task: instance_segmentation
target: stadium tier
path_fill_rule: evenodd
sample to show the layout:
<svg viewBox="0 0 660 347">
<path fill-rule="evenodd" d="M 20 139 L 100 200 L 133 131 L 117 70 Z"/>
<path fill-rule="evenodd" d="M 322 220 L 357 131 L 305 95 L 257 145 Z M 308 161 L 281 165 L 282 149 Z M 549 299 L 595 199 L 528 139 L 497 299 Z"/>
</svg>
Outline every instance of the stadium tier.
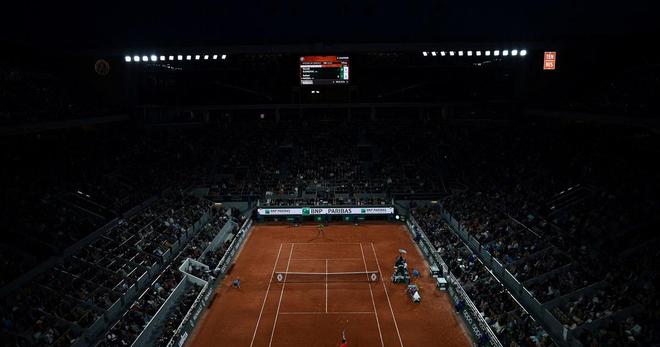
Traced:
<svg viewBox="0 0 660 347">
<path fill-rule="evenodd" d="M 105 206 L 95 198 L 106 195 L 81 191 L 70 201 L 66 193 L 46 202 L 66 205 L 70 211 L 99 221 L 83 232 L 65 228 L 69 220 L 62 218 L 57 230 L 70 230 L 75 234 L 59 233 L 63 252 L 49 258 L 33 240 L 5 239 L 6 257 L 19 266 L 42 263 L 27 275 L 13 266 L 5 265 L 2 312 L 6 323 L 1 333 L 4 344 L 86 345 L 169 344 L 179 341 L 198 344 L 188 338 L 207 304 L 230 283 L 235 256 L 248 230 L 238 228 L 246 220 L 295 228 L 312 227 L 308 240 L 332 243 L 335 224 L 353 227 L 343 238 L 380 223 L 405 225 L 430 265 L 439 267 L 448 284 L 447 292 L 460 319 L 476 323 L 468 326 L 469 336 L 493 345 L 521 345 L 612 344 L 618 341 L 641 345 L 654 342 L 654 317 L 649 309 L 658 303 L 652 285 L 654 250 L 654 185 L 637 186 L 652 170 L 643 150 L 613 161 L 599 162 L 599 153 L 632 153 L 623 140 L 656 141 L 654 136 L 632 128 L 580 125 L 555 127 L 551 124 L 497 124 L 472 126 L 448 121 L 420 126 L 415 120 L 401 119 L 398 124 L 413 137 L 428 137 L 420 146 L 377 140 L 389 130 L 359 122 L 341 129 L 343 140 L 359 147 L 363 154 L 356 158 L 336 156 L 332 167 L 317 168 L 329 152 L 311 152 L 300 161 L 295 153 L 316 142 L 300 137 L 289 146 L 282 147 L 255 124 L 246 123 L 242 135 L 256 147 L 272 146 L 267 156 L 230 156 L 226 145 L 238 140 L 232 136 L 213 138 L 211 129 L 188 129 L 175 136 L 189 139 L 191 146 L 210 149 L 202 162 L 187 169 L 184 189 L 175 186 L 157 193 L 162 181 L 142 178 L 144 192 L 155 191 L 153 196 L 115 216 L 99 217 L 85 206 Z M 300 285 L 323 286 L 397 282 L 389 281 L 389 259 L 363 267 L 361 251 L 354 256 L 329 256 L 330 252 L 310 245 L 292 250 L 292 264 L 307 259 L 308 265 L 277 269 L 271 277 L 273 285 L 286 285 L 291 296 Z M 302 135 L 308 128 L 331 139 L 336 121 L 325 120 L 300 124 L 271 124 L 273 129 L 294 129 Z M 437 160 L 439 173 L 423 180 L 419 170 Z M 348 176 L 335 174 L 335 167 L 361 167 Z M 161 129 L 146 141 L 161 141 L 172 133 Z M 427 286 L 421 285 L 422 306 L 428 302 Z M 240 291 L 253 285 L 249 278 L 242 278 Z M 280 182 L 290 182 L 290 189 L 277 191 Z M 577 153 L 573 149 L 587 142 L 590 146 Z M 443 143 L 430 152 L 427 143 Z M 352 179 L 371 183 L 347 185 Z M 328 297 L 341 293 L 330 287 Z M 279 161 L 266 162 L 271 156 L 280 157 Z M 625 174 L 613 168 L 629 167 Z M 362 239 L 363 252 L 371 250 Z M 377 153 L 386 150 L 388 160 Z M 403 293 L 389 287 L 388 293 Z M 424 200 L 429 193 L 437 198 Z M 329 223 L 324 229 L 316 224 Z"/>
</svg>

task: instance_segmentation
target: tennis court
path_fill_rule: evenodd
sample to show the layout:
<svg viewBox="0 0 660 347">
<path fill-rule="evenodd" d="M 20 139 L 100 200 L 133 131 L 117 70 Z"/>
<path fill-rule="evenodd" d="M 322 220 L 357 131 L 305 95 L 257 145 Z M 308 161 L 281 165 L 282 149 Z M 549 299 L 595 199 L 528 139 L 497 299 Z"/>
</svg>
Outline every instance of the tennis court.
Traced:
<svg viewBox="0 0 660 347">
<path fill-rule="evenodd" d="M 221 345 L 244 346 L 338 346 L 343 332 L 351 346 L 469 346 L 468 341 L 452 311 L 452 306 L 447 295 L 436 290 L 425 263 L 403 226 L 395 224 L 369 224 L 360 226 L 346 225 L 332 225 L 325 228 L 324 235 L 320 236 L 315 225 L 296 227 L 277 225 L 262 225 L 255 228 L 241 251 L 231 272 L 219 289 L 216 298 L 191 339 L 191 346 Z M 414 282 L 420 287 L 423 298 L 421 304 L 413 304 L 407 296 L 404 285 L 391 283 L 389 279 L 399 248 L 406 248 L 409 266 L 419 268 L 423 275 Z M 233 278 L 241 278 L 241 288 L 231 288 L 230 283 Z"/>
</svg>

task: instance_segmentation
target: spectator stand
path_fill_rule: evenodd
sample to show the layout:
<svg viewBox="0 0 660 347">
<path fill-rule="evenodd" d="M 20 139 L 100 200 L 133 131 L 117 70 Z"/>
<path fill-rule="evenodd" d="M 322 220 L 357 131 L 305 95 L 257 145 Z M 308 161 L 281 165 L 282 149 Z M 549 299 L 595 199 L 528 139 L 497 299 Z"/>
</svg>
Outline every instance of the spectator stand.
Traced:
<svg viewBox="0 0 660 347">
<path fill-rule="evenodd" d="M 181 279 L 173 290 L 169 294 L 162 304 L 149 320 L 135 340 L 132 345 L 136 346 L 161 345 L 155 341 L 160 341 L 162 336 L 171 333 L 163 329 L 168 326 L 167 318 L 173 314 L 173 310 L 175 310 L 186 294 L 192 293 L 196 293 L 197 297 L 208 290 L 208 282 L 198 277 L 186 272 L 191 266 L 190 262 L 196 262 L 195 266 L 208 271 L 208 267 L 189 258 L 188 257 L 178 269 L 172 269 L 172 271 L 178 272 L 182 275 Z M 157 283 L 158 279 L 152 284 L 152 288 Z"/>
<path fill-rule="evenodd" d="M 105 234 L 118 227 L 121 219 L 117 218 L 99 228 L 90 235 L 64 250 L 63 256 L 51 257 L 28 273 L 3 288 L 0 294 L 2 301 L 0 308 L 4 318 L 13 323 L 0 331 L 3 341 L 10 344 L 14 341 L 23 340 L 28 344 L 37 342 L 52 345 L 85 345 L 90 336 L 100 333 L 107 324 L 108 318 L 121 312 L 122 296 L 128 292 L 126 288 L 119 286 L 123 281 L 117 271 L 121 271 L 125 278 L 134 277 L 139 266 L 113 256 L 109 257 L 110 263 L 102 256 L 92 259 L 88 251 L 93 244 L 103 239 Z M 11 314 L 7 314 L 7 310 L 11 305 L 13 312 L 29 312 L 34 305 L 27 302 L 40 301 L 47 305 L 39 309 L 40 323 L 31 327 L 22 325 L 25 319 Z M 20 330 L 33 332 L 32 336 L 21 337 L 15 334 Z M 122 217 L 127 218 L 140 212 L 135 210 L 131 214 L 127 213 Z M 157 199 L 154 199 L 140 206 L 147 207 Z M 22 310 L 23 305 L 28 305 Z"/>
<path fill-rule="evenodd" d="M 171 264 L 143 293 L 121 320 L 117 322 L 99 345 L 108 346 L 119 343 L 140 346 L 146 345 L 171 346 L 179 342 L 183 343 L 210 299 L 217 285 L 217 278 L 223 276 L 250 228 L 252 224 L 251 220 L 247 219 L 241 228 L 226 214 L 218 214 L 215 221 L 210 221 L 204 228 L 211 226 L 210 232 L 216 235 L 208 242 L 208 233 L 198 232 L 184 249 L 176 256 Z M 209 243 L 202 253 L 191 252 L 187 248 L 200 246 L 200 241 Z M 175 286 L 162 278 L 170 278 L 175 274 L 180 277 Z M 187 254 L 200 254 L 197 259 L 189 258 Z M 220 258 L 209 257 L 209 254 L 221 254 Z M 214 264 L 203 263 L 212 259 L 217 259 Z M 145 309 L 143 305 L 147 305 L 152 309 Z M 173 264 L 180 264 L 176 269 Z"/>
<path fill-rule="evenodd" d="M 170 202 L 178 201 L 174 198 L 169 200 L 165 198 L 153 207 L 135 216 L 129 221 L 123 221 L 89 246 L 92 251 L 102 254 L 104 258 L 115 259 L 112 263 L 120 261 L 136 266 L 129 272 L 123 271 L 125 279 L 118 278 L 119 283 L 114 286 L 123 293 L 119 305 L 115 305 L 105 312 L 103 320 L 96 322 L 94 326 L 85 332 L 85 338 L 77 341 L 75 345 L 88 345 L 93 341 L 98 340 L 103 331 L 108 331 L 110 323 L 119 319 L 122 313 L 133 307 L 139 293 L 141 299 L 150 288 L 150 282 L 165 270 L 169 261 L 173 258 L 172 253 L 177 253 L 201 228 L 208 221 L 208 212 L 190 206 L 175 210 L 171 208 Z M 181 236 L 168 235 L 166 230 L 154 228 L 155 222 L 171 215 L 170 220 L 184 220 L 185 216 L 192 216 L 203 212 L 200 217 L 193 217 L 197 220 L 188 228 L 181 232 Z M 150 244 L 156 244 L 162 240 L 162 246 L 168 250 L 159 256 L 153 248 L 140 246 Z M 90 263 L 83 263 L 79 268 L 84 269 Z M 117 326 L 120 322 L 113 324 L 111 329 Z M 131 339 L 124 335 L 121 339 Z M 122 315 L 126 318 L 127 314 Z"/>
<path fill-rule="evenodd" d="M 227 234 L 232 235 L 226 228 L 231 228 L 232 231 L 238 229 L 220 261 L 212 272 L 213 276 L 209 278 L 212 281 L 207 282 L 181 321 L 179 325 L 173 333 L 171 338 L 166 345 L 168 347 L 177 345 L 182 347 L 196 323 L 202 312 L 207 305 L 217 285 L 217 279 L 224 277 L 238 250 L 245 239 L 252 226 L 252 221 L 249 217 L 240 228 L 232 221 L 227 222 L 222 230 L 218 235 Z M 209 266 L 198 261 L 189 260 L 188 264 L 193 264 L 198 266 L 206 271 L 210 270 Z M 218 241 L 217 245 L 212 243 L 206 251 L 215 251 L 221 245 Z"/>
<path fill-rule="evenodd" d="M 494 333 L 489 325 L 476 307 L 459 282 L 453 275 L 444 261 L 435 251 L 435 249 L 425 233 L 419 226 L 413 215 L 409 215 L 407 222 L 407 228 L 414 240 L 418 240 L 417 243 L 420 249 L 431 265 L 440 267 L 448 283 L 448 291 L 453 302 L 468 327 L 472 337 L 475 343 L 486 340 L 489 346 L 496 347 L 502 347 L 502 345 Z M 488 338 L 483 337 L 484 335 Z"/>
<path fill-rule="evenodd" d="M 442 217 L 447 223 L 455 234 L 458 235 L 469 248 L 488 268 L 491 272 L 505 287 L 521 306 L 535 318 L 553 338 L 553 340 L 564 346 L 580 346 L 581 344 L 575 338 L 536 298 L 526 287 L 522 284 L 495 258 L 473 237 L 469 234 L 464 226 L 459 224 L 444 208 L 442 211 Z"/>
</svg>

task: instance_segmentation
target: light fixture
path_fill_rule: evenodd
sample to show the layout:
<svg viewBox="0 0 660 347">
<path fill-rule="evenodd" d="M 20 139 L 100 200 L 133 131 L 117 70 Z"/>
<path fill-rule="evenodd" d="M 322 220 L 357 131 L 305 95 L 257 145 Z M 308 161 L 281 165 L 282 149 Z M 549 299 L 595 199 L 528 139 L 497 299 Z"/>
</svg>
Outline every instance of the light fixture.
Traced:
<svg viewBox="0 0 660 347">
<path fill-rule="evenodd" d="M 423 51 L 422 53 L 424 57 L 428 56 L 428 52 L 427 51 Z"/>
<path fill-rule="evenodd" d="M 511 51 L 511 55 L 513 56 L 517 56 L 518 55 L 518 51 L 519 50 L 515 49 Z"/>
<path fill-rule="evenodd" d="M 166 59 L 167 58 L 163 55 L 162 55 L 158 58 L 160 58 L 160 61 L 165 61 Z"/>
<path fill-rule="evenodd" d="M 209 59 L 209 55 L 204 55 L 204 60 L 208 60 Z"/>
<path fill-rule="evenodd" d="M 525 56 L 527 55 L 527 51 L 524 49 L 520 51 L 520 56 Z"/>
<path fill-rule="evenodd" d="M 437 57 L 437 52 L 436 51 L 432 51 L 431 54 L 431 55 L 435 57 L 436 55 Z"/>
<path fill-rule="evenodd" d="M 222 54 L 221 59 L 224 60 L 228 57 L 227 56 L 226 54 Z"/>
<path fill-rule="evenodd" d="M 157 61 L 158 57 L 155 55 L 151 55 L 151 57 L 150 57 L 152 62 L 153 62 Z"/>
<path fill-rule="evenodd" d="M 503 56 L 507 56 L 509 55 L 509 51 L 507 50 L 503 50 L 502 53 Z"/>
<path fill-rule="evenodd" d="M 476 56 L 481 56 L 482 52 L 481 54 L 481 51 L 476 51 Z"/>
<path fill-rule="evenodd" d="M 125 56 L 125 62 L 131 62 L 132 60 L 130 56 Z"/>
<path fill-rule="evenodd" d="M 444 51 L 439 52 L 442 54 L 440 55 L 444 57 L 445 55 L 446 57 L 446 52 Z"/>
<path fill-rule="evenodd" d="M 142 56 L 142 61 L 146 62 L 147 61 L 150 59 L 146 56 Z"/>
<path fill-rule="evenodd" d="M 473 52 L 471 51 L 467 51 L 467 56 L 472 56 Z"/>
<path fill-rule="evenodd" d="M 186 60 L 191 60 L 192 58 L 192 56 L 191 55 L 187 55 L 186 58 Z"/>
<path fill-rule="evenodd" d="M 217 60 L 218 56 L 217 54 L 214 54 L 212 57 L 213 60 Z"/>
<path fill-rule="evenodd" d="M 464 54 L 462 50 L 460 51 L 458 51 L 458 55 L 460 56 L 464 56 L 462 55 Z"/>
<path fill-rule="evenodd" d="M 133 57 L 133 61 L 138 62 L 140 61 L 140 57 L 136 55 L 136 56 Z"/>
<path fill-rule="evenodd" d="M 199 60 L 200 59 L 200 55 L 195 55 L 195 60 Z"/>
<path fill-rule="evenodd" d="M 485 56 L 490 56 L 491 55 L 491 51 L 487 50 L 486 52 L 485 50 Z"/>
<path fill-rule="evenodd" d="M 493 53 L 494 56 L 499 56 L 500 55 L 500 51 L 499 50 L 495 50 Z"/>
<path fill-rule="evenodd" d="M 181 55 L 177 55 L 177 60 L 181 61 L 182 59 L 183 61 L 183 56 Z"/>
<path fill-rule="evenodd" d="M 451 51 L 449 52 L 450 56 L 454 56 L 455 54 L 455 52 L 453 51 Z"/>
<path fill-rule="evenodd" d="M 172 55 L 171 55 L 168 57 L 170 61 L 173 61 L 174 60 L 174 56 Z"/>
</svg>

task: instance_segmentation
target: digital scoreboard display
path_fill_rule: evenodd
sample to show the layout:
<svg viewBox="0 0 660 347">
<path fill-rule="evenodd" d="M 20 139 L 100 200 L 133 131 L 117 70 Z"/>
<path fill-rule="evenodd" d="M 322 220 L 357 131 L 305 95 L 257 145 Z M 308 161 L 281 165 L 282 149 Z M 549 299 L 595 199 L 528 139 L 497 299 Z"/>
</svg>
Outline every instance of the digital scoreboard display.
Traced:
<svg viewBox="0 0 660 347">
<path fill-rule="evenodd" d="M 300 73 L 301 85 L 305 86 L 322 85 L 337 85 L 349 83 L 349 58 L 345 56 L 304 56 L 300 58 Z"/>
</svg>

